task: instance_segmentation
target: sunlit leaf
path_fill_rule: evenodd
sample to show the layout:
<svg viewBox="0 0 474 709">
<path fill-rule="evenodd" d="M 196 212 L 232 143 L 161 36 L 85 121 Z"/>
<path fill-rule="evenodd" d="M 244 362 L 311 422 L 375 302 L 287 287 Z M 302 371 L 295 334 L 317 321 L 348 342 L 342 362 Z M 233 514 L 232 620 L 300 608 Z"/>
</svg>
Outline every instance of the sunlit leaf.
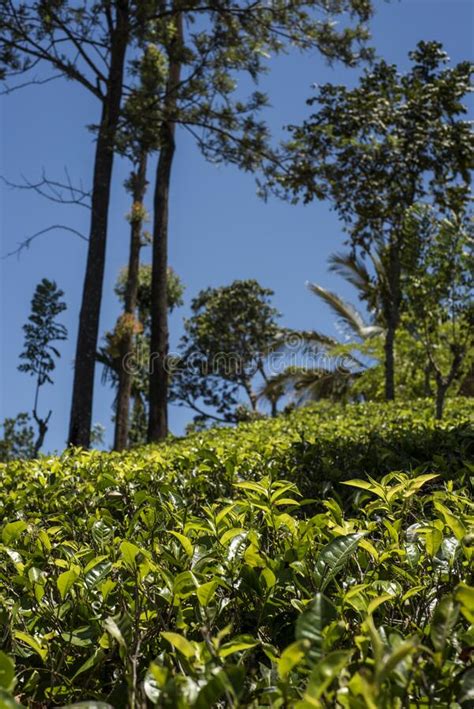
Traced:
<svg viewBox="0 0 474 709">
<path fill-rule="evenodd" d="M 315 570 L 314 574 L 316 582 L 321 590 L 324 590 L 328 583 L 349 560 L 356 549 L 363 534 L 357 533 L 338 537 L 334 539 L 322 549 L 317 558 Z"/>
<path fill-rule="evenodd" d="M 313 661 L 321 656 L 323 644 L 323 633 L 324 629 L 329 623 L 337 618 L 337 610 L 333 603 L 325 596 L 321 593 L 318 593 L 297 620 L 295 634 L 297 640 L 309 641 L 310 645 L 309 655 Z"/>
<path fill-rule="evenodd" d="M 59 575 L 56 583 L 62 599 L 66 599 L 65 598 L 72 587 L 79 577 L 79 572 L 75 569 L 72 568 Z"/>
<path fill-rule="evenodd" d="M 161 632 L 161 636 L 171 644 L 175 648 L 187 658 L 192 658 L 196 654 L 196 650 L 193 644 L 183 636 L 173 632 Z"/>
<path fill-rule="evenodd" d="M 452 596 L 446 596 L 440 600 L 436 607 L 432 618 L 431 625 L 430 635 L 434 648 L 440 652 L 444 652 L 446 645 L 451 637 L 456 623 L 459 612 L 459 604 L 454 600 Z"/>
</svg>

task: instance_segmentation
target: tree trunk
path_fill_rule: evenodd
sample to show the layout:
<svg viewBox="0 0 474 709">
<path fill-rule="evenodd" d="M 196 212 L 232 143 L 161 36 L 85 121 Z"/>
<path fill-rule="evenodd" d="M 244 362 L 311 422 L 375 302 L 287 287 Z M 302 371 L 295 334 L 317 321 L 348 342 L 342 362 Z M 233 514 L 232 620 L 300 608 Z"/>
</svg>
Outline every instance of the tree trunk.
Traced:
<svg viewBox="0 0 474 709">
<path fill-rule="evenodd" d="M 168 390 L 168 376 L 166 362 L 168 351 L 168 308 L 167 287 L 169 190 L 171 171 L 175 147 L 174 136 L 174 127 L 168 121 L 161 131 L 162 138 L 156 178 L 154 205 L 153 249 L 152 262 L 152 297 L 150 355 L 150 374 L 148 442 L 163 440 L 168 432 L 167 408 Z"/>
<path fill-rule="evenodd" d="M 444 405 L 447 388 L 446 383 L 441 380 L 442 379 L 437 378 L 436 401 L 436 405 L 435 416 L 437 420 L 441 420 L 443 416 Z"/>
<path fill-rule="evenodd" d="M 445 399 L 448 389 L 456 378 L 461 368 L 466 351 L 463 347 L 457 346 L 452 346 L 453 355 L 454 355 L 448 375 L 444 377 L 441 371 L 431 359 L 431 363 L 435 372 L 436 388 L 436 404 L 435 415 L 436 419 L 441 420 L 443 415 Z"/>
<path fill-rule="evenodd" d="M 129 423 L 129 414 L 132 385 L 132 372 L 127 364 L 133 352 L 134 334 L 133 326 L 134 326 L 138 292 L 141 239 L 143 224 L 143 205 L 147 184 L 146 180 L 147 154 L 143 153 L 140 159 L 137 172 L 132 174 L 133 185 L 132 190 L 133 200 L 131 218 L 131 228 L 130 247 L 124 307 L 124 315 L 130 317 L 124 324 L 124 332 L 120 345 L 119 380 L 117 398 L 114 445 L 115 450 L 120 451 L 127 447 L 128 443 Z"/>
<path fill-rule="evenodd" d="M 256 413 L 257 409 L 258 398 L 256 394 L 253 390 L 251 384 L 252 383 L 247 380 L 245 380 L 243 385 L 247 394 L 248 395 L 251 406 L 252 411 Z"/>
<path fill-rule="evenodd" d="M 38 425 L 38 435 L 34 445 L 33 456 L 35 458 L 37 458 L 41 449 L 43 445 L 46 434 L 48 430 L 48 422 L 51 414 L 51 410 L 48 416 L 45 420 L 40 418 L 35 415 L 34 417 Z"/>
<path fill-rule="evenodd" d="M 138 444 L 142 444 L 146 442 L 147 424 L 147 414 L 145 405 L 140 395 L 136 393 L 133 398 L 132 412 L 131 417 L 134 429 L 133 433 L 134 435 L 134 440 L 130 441 L 132 430 L 129 434 L 129 443 Z"/>
<path fill-rule="evenodd" d="M 169 73 L 166 90 L 165 115 L 161 129 L 159 158 L 157 167 L 154 206 L 152 269 L 150 368 L 148 442 L 163 440 L 168 434 L 167 404 L 168 400 L 168 375 L 167 366 L 168 344 L 168 305 L 167 286 L 169 197 L 171 173 L 175 148 L 175 126 L 174 117 L 176 110 L 177 98 L 176 93 L 181 77 L 182 17 L 179 12 L 176 21 L 176 33 L 169 51 Z"/>
<path fill-rule="evenodd" d="M 395 399 L 395 373 L 394 352 L 394 348 L 396 328 L 391 324 L 389 324 L 385 335 L 384 351 L 385 353 L 385 360 L 384 364 L 385 370 L 385 399 L 388 401 Z"/>
<path fill-rule="evenodd" d="M 390 401 L 395 399 L 395 360 L 394 355 L 396 331 L 398 327 L 400 318 L 400 283 L 401 269 L 399 244 L 396 235 L 389 247 L 389 270 L 388 277 L 390 296 L 390 300 L 388 307 L 384 348 L 385 356 L 385 400 Z"/>
<path fill-rule="evenodd" d="M 431 382 L 431 378 L 432 370 L 431 366 L 428 362 L 424 369 L 424 386 L 423 390 L 424 396 L 428 398 L 428 397 L 432 396 Z"/>
<path fill-rule="evenodd" d="M 108 215 L 113 164 L 115 139 L 120 113 L 123 85 L 125 58 L 128 42 L 128 12 L 126 4 L 117 4 L 116 25 L 112 42 L 110 71 L 107 92 L 103 103 L 102 112 L 96 147 L 91 206 L 92 210 L 86 269 L 84 281 L 74 368 L 74 376 L 69 434 L 69 444 L 88 448 L 90 444 L 95 366 L 105 262 Z"/>
<path fill-rule="evenodd" d="M 34 458 L 38 457 L 40 450 L 43 445 L 46 434 L 48 430 L 48 424 L 52 414 L 51 409 L 45 419 L 42 419 L 37 412 L 39 392 L 41 386 L 40 379 L 38 379 L 36 387 L 34 404 L 33 411 L 33 417 L 38 426 L 38 433 L 33 450 L 33 456 Z"/>
</svg>

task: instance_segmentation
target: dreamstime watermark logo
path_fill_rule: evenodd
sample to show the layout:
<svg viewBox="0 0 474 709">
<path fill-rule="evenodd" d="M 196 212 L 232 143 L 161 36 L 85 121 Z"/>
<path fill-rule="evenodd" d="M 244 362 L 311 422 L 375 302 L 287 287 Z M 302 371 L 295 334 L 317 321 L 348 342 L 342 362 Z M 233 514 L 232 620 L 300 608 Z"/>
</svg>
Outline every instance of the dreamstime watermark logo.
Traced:
<svg viewBox="0 0 474 709">
<path fill-rule="evenodd" d="M 254 376 L 264 367 L 266 377 L 271 378 L 293 368 L 309 370 L 314 369 L 331 373 L 337 372 L 349 376 L 354 370 L 354 360 L 347 354 L 332 355 L 311 345 L 305 338 L 297 333 L 290 333 L 279 346 L 272 351 L 252 359 L 237 352 L 223 351 L 210 355 L 204 352 L 195 351 L 185 357 L 175 352 L 168 353 L 164 358 L 157 352 L 149 353 L 148 347 L 140 346 L 133 352 L 126 355 L 123 359 L 124 370 L 133 375 L 153 374 L 158 367 L 171 375 L 184 372 L 200 376 L 238 377 L 245 374 L 246 378 Z"/>
</svg>

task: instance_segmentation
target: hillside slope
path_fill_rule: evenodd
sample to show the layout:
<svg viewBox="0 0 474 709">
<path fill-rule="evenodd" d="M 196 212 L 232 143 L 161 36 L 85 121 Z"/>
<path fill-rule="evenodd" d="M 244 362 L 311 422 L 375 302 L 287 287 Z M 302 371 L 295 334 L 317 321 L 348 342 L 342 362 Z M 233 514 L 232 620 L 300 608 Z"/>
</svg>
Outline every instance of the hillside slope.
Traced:
<svg viewBox="0 0 474 709">
<path fill-rule="evenodd" d="M 56 707 L 87 701 L 87 706 L 138 707 L 341 707 L 460 706 L 467 709 L 474 697 L 474 672 L 470 655 L 474 642 L 474 592 L 472 570 L 474 551 L 472 400 L 450 400 L 445 421 L 434 422 L 428 401 L 403 405 L 311 406 L 281 418 L 210 431 L 122 454 L 66 451 L 61 457 L 0 465 L 0 607 L 0 706 Z"/>
</svg>

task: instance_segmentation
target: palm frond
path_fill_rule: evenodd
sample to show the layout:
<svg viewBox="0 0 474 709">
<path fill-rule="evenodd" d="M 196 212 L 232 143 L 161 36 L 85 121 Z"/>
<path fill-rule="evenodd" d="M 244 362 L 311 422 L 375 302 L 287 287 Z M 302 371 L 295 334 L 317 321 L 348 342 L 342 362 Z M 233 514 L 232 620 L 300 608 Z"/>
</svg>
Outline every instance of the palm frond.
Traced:
<svg viewBox="0 0 474 709">
<path fill-rule="evenodd" d="M 365 262 L 362 258 L 349 252 L 341 252 L 330 255 L 328 260 L 329 264 L 329 270 L 341 276 L 358 290 L 361 298 L 369 298 L 373 287 L 372 279 Z"/>
<path fill-rule="evenodd" d="M 382 327 L 384 323 L 384 313 L 387 303 L 390 299 L 390 291 L 387 272 L 387 260 L 388 254 L 387 247 L 381 242 L 377 242 L 373 250 L 368 254 L 373 267 L 373 273 L 370 272 L 364 259 L 351 252 L 342 252 L 334 254 L 329 257 L 329 270 L 338 274 L 357 289 L 360 299 L 365 301 L 373 314 L 372 318 L 376 324 Z"/>
<path fill-rule="evenodd" d="M 329 399 L 337 401 L 348 399 L 353 380 L 359 376 L 361 372 L 356 372 L 343 368 L 339 368 L 332 370 L 316 367 L 303 367 L 291 366 L 270 379 L 261 390 L 259 397 L 269 400 L 278 392 L 294 393 L 297 405 L 309 400 Z"/>
<path fill-rule="evenodd" d="M 281 331 L 279 336 L 275 343 L 273 350 L 283 350 L 288 348 L 294 351 L 299 350 L 303 351 L 308 348 L 313 348 L 317 347 L 322 349 L 326 349 L 334 347 L 340 344 L 336 339 L 317 331 L 313 330 L 306 331 L 304 330 L 295 330 L 287 328 Z"/>
<path fill-rule="evenodd" d="M 376 325 L 367 325 L 359 311 L 353 305 L 346 302 L 336 294 L 314 283 L 309 283 L 308 286 L 312 293 L 324 301 L 332 310 L 349 328 L 354 335 L 362 340 L 366 339 L 382 332 L 382 328 Z"/>
<path fill-rule="evenodd" d="M 118 375 L 117 360 L 112 357 L 107 347 L 101 347 L 96 353 L 96 361 L 103 365 L 101 380 L 102 384 L 110 383 L 114 388 L 117 386 L 118 380 Z"/>
<path fill-rule="evenodd" d="M 328 349 L 338 346 L 340 343 L 338 340 L 330 336 L 315 330 L 310 331 L 299 331 L 298 334 L 306 345 L 312 346 L 310 345 L 320 346 L 321 348 Z"/>
</svg>

